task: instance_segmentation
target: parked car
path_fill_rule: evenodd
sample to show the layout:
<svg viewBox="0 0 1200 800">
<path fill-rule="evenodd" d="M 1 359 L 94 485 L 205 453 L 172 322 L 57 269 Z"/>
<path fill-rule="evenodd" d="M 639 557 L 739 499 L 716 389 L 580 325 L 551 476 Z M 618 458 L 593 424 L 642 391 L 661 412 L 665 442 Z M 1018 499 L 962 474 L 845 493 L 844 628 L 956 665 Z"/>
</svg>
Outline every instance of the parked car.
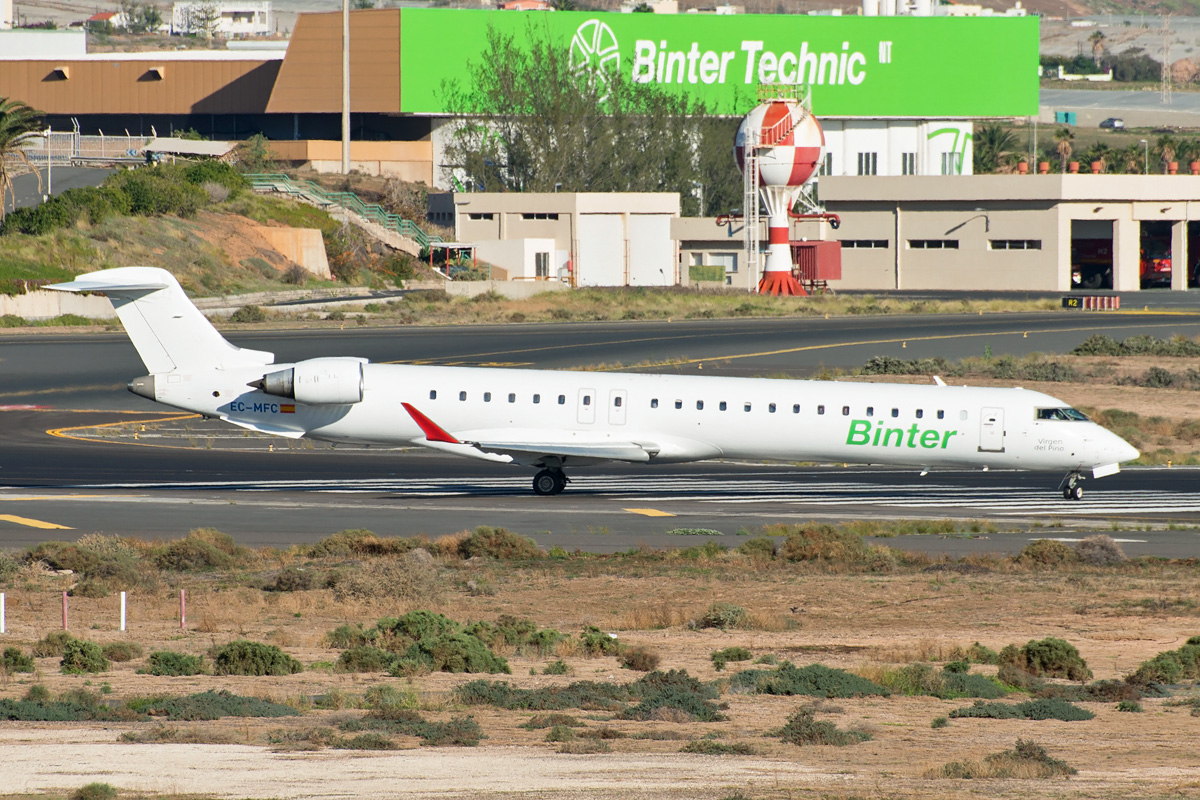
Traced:
<svg viewBox="0 0 1200 800">
<path fill-rule="evenodd" d="M 1119 118 L 1111 117 L 1106 119 L 1099 124 L 1099 129 L 1118 130 L 1122 130 L 1126 127 L 1123 119 Z"/>
</svg>

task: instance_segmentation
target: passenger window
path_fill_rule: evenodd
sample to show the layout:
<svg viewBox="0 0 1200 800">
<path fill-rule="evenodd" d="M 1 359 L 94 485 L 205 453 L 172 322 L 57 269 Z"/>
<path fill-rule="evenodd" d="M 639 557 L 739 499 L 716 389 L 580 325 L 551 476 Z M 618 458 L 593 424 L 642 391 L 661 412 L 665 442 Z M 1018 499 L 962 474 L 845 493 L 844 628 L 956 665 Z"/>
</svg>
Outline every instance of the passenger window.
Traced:
<svg viewBox="0 0 1200 800">
<path fill-rule="evenodd" d="M 463 391 L 460 391 L 459 396 L 460 401 L 465 401 L 467 398 L 467 392 Z"/>
<path fill-rule="evenodd" d="M 558 404 L 562 405 L 565 404 L 565 395 L 560 394 L 558 397 Z"/>
<path fill-rule="evenodd" d="M 824 415 L 825 411 L 825 406 L 823 405 L 818 405 L 817 408 L 817 414 L 820 415 Z"/>
<path fill-rule="evenodd" d="M 658 407 L 658 400 L 657 398 L 653 398 L 650 402 L 650 406 L 652 409 Z"/>
<path fill-rule="evenodd" d="M 484 402 L 491 402 L 492 396 L 491 392 L 485 392 L 483 396 Z"/>
<path fill-rule="evenodd" d="M 939 409 L 937 412 L 937 419 L 944 419 L 945 415 L 945 414 L 944 410 Z"/>
<path fill-rule="evenodd" d="M 775 403 L 770 403 L 768 407 L 769 414 L 770 413 L 775 413 L 777 407 Z"/>
<path fill-rule="evenodd" d="M 682 407 L 682 400 L 678 399 L 677 399 L 674 404 L 676 409 L 681 409 Z"/>
<path fill-rule="evenodd" d="M 916 412 L 916 418 L 918 419 L 922 419 L 923 417 L 923 409 L 917 409 Z"/>
<path fill-rule="evenodd" d="M 614 407 L 622 407 L 622 397 L 618 396 L 614 398 Z"/>
<path fill-rule="evenodd" d="M 704 406 L 704 402 L 703 400 L 700 400 L 696 401 L 696 406 L 697 410 L 703 410 Z"/>
<path fill-rule="evenodd" d="M 724 411 L 728 410 L 727 409 L 727 402 L 725 401 L 720 401 L 719 406 L 719 410 Z"/>
<path fill-rule="evenodd" d="M 798 404 L 794 404 L 793 407 L 793 413 L 797 415 L 800 411 L 800 405 Z"/>
<path fill-rule="evenodd" d="M 899 414 L 899 409 L 897 408 L 892 408 L 891 411 L 891 417 L 896 418 L 898 418 Z"/>
<path fill-rule="evenodd" d="M 532 402 L 535 404 L 540 404 L 540 394 L 535 393 L 532 397 Z"/>
<path fill-rule="evenodd" d="M 750 412 L 752 407 L 752 404 L 748 402 L 747 401 L 744 405 L 744 411 L 746 412 Z"/>
<path fill-rule="evenodd" d="M 511 403 L 515 403 L 516 401 L 516 394 L 514 393 L 509 393 L 508 398 L 508 402 Z"/>
<path fill-rule="evenodd" d="M 434 400 L 436 400 L 437 396 L 437 394 L 436 390 L 430 390 L 429 395 L 429 399 Z"/>
<path fill-rule="evenodd" d="M 867 407 L 866 410 L 866 416 L 869 417 L 873 417 L 874 411 L 873 407 Z"/>
<path fill-rule="evenodd" d="M 582 399 L 583 406 L 589 406 L 591 403 L 591 399 L 592 399 L 590 395 L 584 395 Z"/>
<path fill-rule="evenodd" d="M 848 406 L 843 406 L 842 411 L 843 416 L 848 416 L 850 413 L 850 407 Z"/>
</svg>

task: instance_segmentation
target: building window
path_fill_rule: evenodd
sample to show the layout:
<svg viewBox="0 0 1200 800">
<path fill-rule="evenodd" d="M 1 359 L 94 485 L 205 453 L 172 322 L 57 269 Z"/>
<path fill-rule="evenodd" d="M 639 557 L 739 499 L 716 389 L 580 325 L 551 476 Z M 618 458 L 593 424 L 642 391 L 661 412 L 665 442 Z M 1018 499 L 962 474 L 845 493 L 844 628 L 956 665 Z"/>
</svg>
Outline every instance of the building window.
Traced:
<svg viewBox="0 0 1200 800">
<path fill-rule="evenodd" d="M 819 171 L 819 175 L 831 175 L 833 170 L 833 154 L 827 151 L 824 155 L 824 158 L 820 166 Z"/>
<path fill-rule="evenodd" d="M 864 175 L 877 175 L 877 158 L 878 154 L 873 152 L 859 152 L 857 155 L 857 174 L 861 176 Z"/>
<path fill-rule="evenodd" d="M 539 252 L 535 254 L 535 272 L 537 277 L 541 278 L 545 278 L 549 277 L 549 252 Z"/>
<path fill-rule="evenodd" d="M 901 154 L 902 170 L 902 175 L 917 175 L 917 154 L 914 152 L 906 152 Z"/>
<path fill-rule="evenodd" d="M 850 412 L 850 406 L 843 406 L 842 411 L 843 416 L 849 416 Z"/>
<path fill-rule="evenodd" d="M 960 247 L 958 240 L 952 239 L 913 239 L 907 241 L 909 249 L 952 249 L 956 250 Z"/>
<path fill-rule="evenodd" d="M 960 410 L 959 415 L 960 420 L 965 421 L 967 420 L 968 414 L 966 410 Z"/>
<path fill-rule="evenodd" d="M 522 220 L 559 220 L 559 213 L 545 213 L 539 212 L 537 213 L 522 213 Z"/>
<path fill-rule="evenodd" d="M 485 213 L 480 213 L 469 213 L 468 215 L 469 219 L 474 220 L 494 220 L 494 213 L 489 212 Z"/>
<path fill-rule="evenodd" d="M 589 395 L 583 395 L 582 402 L 584 406 L 590 406 L 592 397 Z"/>
<path fill-rule="evenodd" d="M 941 153 L 941 175 L 952 175 L 961 174 L 962 170 L 962 153 Z"/>
<path fill-rule="evenodd" d="M 853 249 L 888 249 L 889 245 L 889 241 L 885 239 L 881 240 L 841 240 L 840 244 L 842 248 Z"/>
<path fill-rule="evenodd" d="M 1041 240 L 1008 239 L 993 239 L 989 241 L 989 249 L 994 250 L 1038 250 L 1042 249 L 1042 244 Z"/>
</svg>

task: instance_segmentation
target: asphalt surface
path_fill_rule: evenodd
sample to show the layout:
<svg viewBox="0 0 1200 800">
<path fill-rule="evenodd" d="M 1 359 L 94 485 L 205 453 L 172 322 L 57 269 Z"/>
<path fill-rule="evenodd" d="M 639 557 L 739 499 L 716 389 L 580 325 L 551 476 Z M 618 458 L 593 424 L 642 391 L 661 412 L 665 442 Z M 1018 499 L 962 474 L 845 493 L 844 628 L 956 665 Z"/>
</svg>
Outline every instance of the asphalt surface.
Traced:
<svg viewBox="0 0 1200 800">
<path fill-rule="evenodd" d="M 246 544 L 280 546 L 319 539 L 345 527 L 364 527 L 385 535 L 445 534 L 482 524 L 503 525 L 550 545 L 608 552 L 641 545 L 676 546 L 710 541 L 705 535 L 669 533 L 680 528 L 718 530 L 712 539 L 736 547 L 739 532 L 777 521 L 952 518 L 989 521 L 998 528 L 1045 526 L 1027 533 L 948 537 L 909 536 L 888 540 L 891 545 L 943 553 L 1016 552 L 1029 540 L 1053 535 L 1072 539 L 1093 530 L 1138 532 L 1116 534 L 1129 554 L 1200 555 L 1200 539 L 1193 530 L 1161 530 L 1169 524 L 1200 527 L 1200 471 L 1135 469 L 1088 484 L 1083 502 L 1066 504 L 1054 490 L 1061 476 L 1038 473 L 955 471 L 919 476 L 912 471 L 834 466 L 811 467 L 717 462 L 672 466 L 605 465 L 571 472 L 574 481 L 560 497 L 536 497 L 529 490 L 530 471 L 412 450 L 348 448 L 248 436 L 230 426 L 186 420 L 157 427 L 153 420 L 178 415 L 125 391 L 124 383 L 145 371 L 124 334 L 0 336 L 0 545 L 17 546 L 96 531 L 168 538 L 205 525 L 224 530 Z M 858 367 L 872 356 L 920 357 L 1068 351 L 1093 333 L 1200 336 L 1200 312 L 1161 314 L 1005 314 L 946 317 L 898 317 L 332 330 L 236 333 L 228 337 L 240 345 L 277 352 L 279 362 L 322 355 L 360 355 L 379 361 L 559 368 L 671 361 L 670 369 L 701 374 L 810 376 L 825 369 Z"/>
<path fill-rule="evenodd" d="M 15 207 L 22 208 L 36 205 L 42 202 L 44 195 L 51 193 L 57 195 L 69 189 L 96 186 L 116 170 L 109 168 L 90 168 L 55 166 L 49 176 L 44 168 L 38 170 L 40 175 L 28 173 L 14 177 L 13 184 L 15 199 Z M 6 213 L 12 210 L 14 206 L 9 197 L 4 197 Z"/>
</svg>

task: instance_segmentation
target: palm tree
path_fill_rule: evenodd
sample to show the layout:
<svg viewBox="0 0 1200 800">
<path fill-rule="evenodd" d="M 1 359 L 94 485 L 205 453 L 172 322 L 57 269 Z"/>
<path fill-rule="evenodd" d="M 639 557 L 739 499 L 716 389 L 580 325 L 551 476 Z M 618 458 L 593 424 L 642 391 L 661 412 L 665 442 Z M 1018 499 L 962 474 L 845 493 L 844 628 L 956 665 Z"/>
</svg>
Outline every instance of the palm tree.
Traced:
<svg viewBox="0 0 1200 800">
<path fill-rule="evenodd" d="M 1105 49 L 1103 42 L 1105 38 L 1105 34 L 1100 31 L 1095 31 L 1089 38 L 1092 44 L 1092 57 L 1098 70 L 1100 66 L 1101 58 Z"/>
<path fill-rule="evenodd" d="M 1163 174 L 1167 173 L 1169 163 L 1175 160 L 1177 145 L 1176 140 L 1167 134 L 1158 138 L 1154 149 L 1158 151 Z"/>
<path fill-rule="evenodd" d="M 11 197 L 15 203 L 15 194 L 9 167 L 11 161 L 21 161 L 33 171 L 38 177 L 40 193 L 41 181 L 40 174 L 33 166 L 22 147 L 31 137 L 40 135 L 41 127 L 40 120 L 41 114 L 26 104 L 19 101 L 0 98 L 0 222 L 4 220 L 6 201 Z"/>
<path fill-rule="evenodd" d="M 1061 160 L 1061 172 L 1066 173 L 1068 161 L 1072 153 L 1073 149 L 1071 141 L 1074 137 L 1074 133 L 1068 128 L 1064 127 L 1055 132 L 1054 138 L 1057 143 L 1056 148 Z"/>
<path fill-rule="evenodd" d="M 1012 130 L 994 122 L 982 124 L 974 137 L 974 153 L 973 158 L 975 171 L 981 173 L 994 173 L 1000 167 L 1003 156 L 1015 150 L 1018 146 L 1016 137 Z"/>
</svg>

